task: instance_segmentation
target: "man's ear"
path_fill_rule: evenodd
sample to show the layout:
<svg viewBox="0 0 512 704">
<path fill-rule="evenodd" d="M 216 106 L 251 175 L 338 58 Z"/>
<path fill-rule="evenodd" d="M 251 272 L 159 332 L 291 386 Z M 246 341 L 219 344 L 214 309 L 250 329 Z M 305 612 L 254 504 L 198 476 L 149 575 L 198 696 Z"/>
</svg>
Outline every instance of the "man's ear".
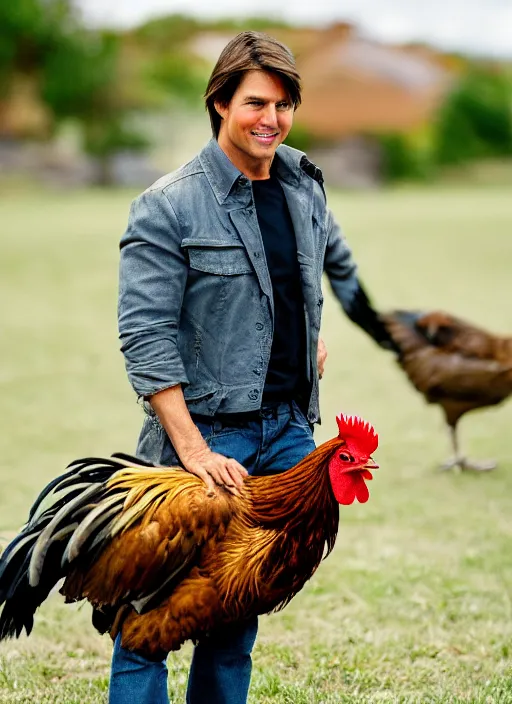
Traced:
<svg viewBox="0 0 512 704">
<path fill-rule="evenodd" d="M 218 101 L 214 101 L 214 107 L 215 109 L 222 119 L 226 119 L 225 118 L 227 112 L 228 106 Z"/>
</svg>

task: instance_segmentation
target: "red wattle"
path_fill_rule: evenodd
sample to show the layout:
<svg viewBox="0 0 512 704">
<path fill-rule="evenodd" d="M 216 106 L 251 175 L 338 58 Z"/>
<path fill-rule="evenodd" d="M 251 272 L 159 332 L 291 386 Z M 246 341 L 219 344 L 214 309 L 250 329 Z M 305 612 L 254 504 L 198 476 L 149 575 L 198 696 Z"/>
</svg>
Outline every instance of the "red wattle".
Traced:
<svg viewBox="0 0 512 704">
<path fill-rule="evenodd" d="M 369 490 L 365 483 L 364 478 L 372 479 L 372 475 L 366 470 L 357 471 L 341 473 L 337 473 L 335 477 L 331 477 L 333 492 L 337 501 L 343 505 L 351 505 L 356 498 L 361 504 L 367 502 L 369 497 Z"/>
</svg>

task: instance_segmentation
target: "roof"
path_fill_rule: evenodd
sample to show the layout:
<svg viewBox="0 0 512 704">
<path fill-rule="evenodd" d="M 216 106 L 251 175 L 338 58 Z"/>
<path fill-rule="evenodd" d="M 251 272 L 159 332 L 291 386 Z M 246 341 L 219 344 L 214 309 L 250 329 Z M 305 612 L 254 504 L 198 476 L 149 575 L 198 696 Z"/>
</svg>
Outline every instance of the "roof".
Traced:
<svg viewBox="0 0 512 704">
<path fill-rule="evenodd" d="M 421 126 L 430 120 L 451 84 L 453 78 L 433 51 L 385 45 L 360 36 L 353 30 L 348 32 L 345 25 L 343 32 L 327 34 L 323 41 L 298 58 L 298 65 L 303 81 L 303 102 L 297 114 L 297 121 L 317 137 L 334 138 L 359 132 L 409 131 Z"/>
</svg>

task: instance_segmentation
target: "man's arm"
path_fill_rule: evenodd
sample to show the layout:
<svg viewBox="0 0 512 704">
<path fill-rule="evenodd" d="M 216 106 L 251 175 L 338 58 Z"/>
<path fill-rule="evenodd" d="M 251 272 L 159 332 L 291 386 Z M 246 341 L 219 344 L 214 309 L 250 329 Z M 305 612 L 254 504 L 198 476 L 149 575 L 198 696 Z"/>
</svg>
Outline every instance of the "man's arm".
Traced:
<svg viewBox="0 0 512 704">
<path fill-rule="evenodd" d="M 157 189 L 144 193 L 133 203 L 127 229 L 121 241 L 119 297 L 119 329 L 128 377 L 138 396 L 149 399 L 185 468 L 203 479 L 211 489 L 215 483 L 223 484 L 235 494 L 247 471 L 236 462 L 210 451 L 190 416 L 183 395 L 182 384 L 189 383 L 177 345 L 177 337 L 188 270 L 188 265 L 182 251 L 179 223 L 171 204 L 163 192 Z"/>
<path fill-rule="evenodd" d="M 146 398 L 166 388 L 179 384 L 188 384 L 188 379 L 177 345 L 177 340 L 182 304 L 188 272 L 188 264 L 181 248 L 181 236 L 179 223 L 171 204 L 161 189 L 144 192 L 133 202 L 127 228 L 120 242 L 120 266 L 118 312 L 119 332 L 128 378 L 138 396 Z"/>
<path fill-rule="evenodd" d="M 174 447 L 185 469 L 201 478 L 212 491 L 215 483 L 224 486 L 236 496 L 247 473 L 244 467 L 235 460 L 211 451 L 193 421 L 187 408 L 181 385 L 177 385 L 159 392 L 150 398 L 151 405 L 158 416 Z"/>
<path fill-rule="evenodd" d="M 354 262 L 351 251 L 331 213 L 328 209 L 326 217 L 326 224 L 328 235 L 327 247 L 324 262 L 324 269 L 327 274 L 332 289 L 348 317 L 374 339 L 383 348 L 395 350 L 395 346 L 390 336 L 372 305 L 357 274 L 357 268 Z"/>
</svg>

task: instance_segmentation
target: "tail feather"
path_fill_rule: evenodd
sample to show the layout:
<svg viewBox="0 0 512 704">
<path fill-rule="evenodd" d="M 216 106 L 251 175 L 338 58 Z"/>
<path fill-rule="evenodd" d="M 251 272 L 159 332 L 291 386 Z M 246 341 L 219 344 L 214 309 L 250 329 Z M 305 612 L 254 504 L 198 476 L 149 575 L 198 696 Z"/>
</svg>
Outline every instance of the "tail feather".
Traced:
<svg viewBox="0 0 512 704">
<path fill-rule="evenodd" d="M 98 490 L 103 485 L 97 484 L 88 487 L 72 500 L 63 506 L 41 532 L 34 546 L 29 567 L 29 582 L 32 587 L 36 587 L 40 580 L 46 555 L 56 532 L 62 528 L 62 523 L 72 515 L 75 508 L 81 505 L 87 500 L 98 494 Z"/>
<path fill-rule="evenodd" d="M 101 551 L 106 540 L 112 537 L 113 533 L 112 526 L 112 518 L 118 515 L 118 511 L 111 510 L 113 511 L 106 517 L 106 522 L 102 529 L 97 532 L 92 538 L 89 549 L 93 560 L 97 555 Z"/>
<path fill-rule="evenodd" d="M 103 549 L 105 539 L 109 539 L 112 522 L 121 511 L 126 497 L 126 491 L 108 487 L 108 482 L 114 474 L 128 465 L 128 459 L 124 457 L 117 459 L 89 458 L 72 462 L 69 470 L 49 483 L 39 495 L 30 511 L 28 520 L 21 532 L 7 547 L 0 557 L 0 603 L 3 607 L 0 617 L 0 640 L 8 637 L 19 636 L 24 628 L 29 634 L 33 626 L 33 617 L 36 610 L 48 596 L 53 587 L 69 572 L 70 564 L 79 557 L 89 562 Z M 136 465 L 140 462 L 135 457 L 130 466 Z"/>
<path fill-rule="evenodd" d="M 95 467 L 90 468 L 79 460 L 80 464 L 51 482 L 45 488 L 40 494 L 33 505 L 29 513 L 28 524 L 35 523 L 42 514 L 48 509 L 54 510 L 60 499 L 62 506 L 71 498 L 69 494 L 76 491 L 80 491 L 83 487 L 82 485 L 88 486 L 92 483 L 102 483 L 108 480 L 116 470 L 122 469 L 122 465 L 117 462 L 113 462 L 106 460 L 110 464 L 101 468 Z M 96 462 L 102 461 L 97 459 Z"/>
<path fill-rule="evenodd" d="M 88 458 L 72 461 L 67 467 L 68 471 L 56 477 L 45 486 L 30 509 L 28 522 L 30 522 L 47 496 L 49 496 L 55 487 L 59 485 L 59 489 L 64 489 L 71 485 L 75 484 L 83 468 L 87 469 L 87 476 L 89 476 L 91 481 L 101 481 L 108 478 L 112 474 L 112 470 L 120 469 L 119 462 L 110 459 Z M 93 462 L 94 466 L 101 462 L 101 469 L 96 466 L 91 469 L 90 466 Z M 100 475 L 95 477 L 95 472 Z"/>
<path fill-rule="evenodd" d="M 52 491 L 57 485 L 62 485 L 67 478 L 76 476 L 76 472 L 74 469 L 70 469 L 69 471 L 58 476 L 48 483 L 38 496 L 30 509 L 27 523 L 30 523 L 44 500 Z"/>
<path fill-rule="evenodd" d="M 8 547 L 15 546 L 10 555 L 4 557 L 6 550 L 2 555 L 2 560 L 0 566 L 0 604 L 12 598 L 19 575 L 23 573 L 24 569 L 28 566 L 27 560 L 27 556 L 31 551 L 37 539 L 37 534 L 32 534 L 27 536 L 21 536 Z"/>
<path fill-rule="evenodd" d="M 418 321 L 423 317 L 424 313 L 418 311 L 400 310 L 395 310 L 389 313 L 381 315 L 381 319 L 387 330 L 393 340 L 398 353 L 398 358 L 401 363 L 408 354 L 415 352 L 428 344 L 424 336 L 417 326 Z"/>
<path fill-rule="evenodd" d="M 115 458 L 124 463 L 129 467 L 136 467 L 138 466 L 150 468 L 154 468 L 156 466 L 150 462 L 141 459 L 128 454 L 119 452 L 120 453 L 113 453 L 111 457 Z"/>
<path fill-rule="evenodd" d="M 425 313 L 420 311 L 398 309 L 392 312 L 393 318 L 398 322 L 407 327 L 415 328 L 418 321 L 422 318 Z"/>
<path fill-rule="evenodd" d="M 52 589 L 62 576 L 59 572 L 58 558 L 60 545 L 53 544 L 48 551 L 47 558 L 47 569 L 44 576 L 37 588 L 30 587 L 28 576 L 28 571 L 31 555 L 30 551 L 24 557 L 15 576 L 10 585 L 0 619 L 0 640 L 14 636 L 19 637 L 24 628 L 28 636 L 33 626 L 35 611 L 48 596 Z"/>
<path fill-rule="evenodd" d="M 0 619 L 0 641 L 9 638 L 14 637 L 19 638 L 24 628 L 29 635 L 33 626 L 33 619 L 28 614 L 24 617 L 20 617 L 20 614 L 23 613 L 22 605 L 12 600 L 4 606 Z"/>
<path fill-rule="evenodd" d="M 62 558 L 62 563 L 69 563 L 76 559 L 84 546 L 92 535 L 98 536 L 98 529 L 108 523 L 112 517 L 120 512 L 124 499 L 123 495 L 116 494 L 104 501 L 89 513 L 84 520 L 80 522 L 69 541 Z M 90 547 L 94 549 L 94 541 Z"/>
</svg>

